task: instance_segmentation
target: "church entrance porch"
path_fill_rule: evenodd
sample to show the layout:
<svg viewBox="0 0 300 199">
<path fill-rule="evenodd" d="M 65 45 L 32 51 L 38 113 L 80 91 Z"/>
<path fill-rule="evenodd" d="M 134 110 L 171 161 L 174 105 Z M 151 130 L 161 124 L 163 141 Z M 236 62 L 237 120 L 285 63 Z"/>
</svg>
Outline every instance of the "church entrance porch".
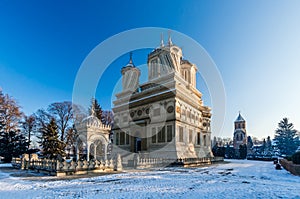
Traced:
<svg viewBox="0 0 300 199">
<path fill-rule="evenodd" d="M 138 153 L 141 152 L 146 151 L 148 150 L 147 143 L 147 138 L 133 137 L 131 137 L 131 142 L 132 140 L 133 145 L 131 145 L 130 152 Z"/>
</svg>

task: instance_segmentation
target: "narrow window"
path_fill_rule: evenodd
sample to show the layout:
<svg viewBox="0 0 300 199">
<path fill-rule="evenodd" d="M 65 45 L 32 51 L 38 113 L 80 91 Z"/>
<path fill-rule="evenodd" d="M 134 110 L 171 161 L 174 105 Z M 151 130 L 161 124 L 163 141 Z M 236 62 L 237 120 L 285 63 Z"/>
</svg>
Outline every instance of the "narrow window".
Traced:
<svg viewBox="0 0 300 199">
<path fill-rule="evenodd" d="M 156 128 L 154 128 L 156 127 L 152 128 L 152 143 L 156 143 Z"/>
<path fill-rule="evenodd" d="M 183 142 L 183 127 L 179 127 L 179 142 Z"/>
<path fill-rule="evenodd" d="M 124 145 L 125 143 L 125 133 L 124 132 L 120 132 L 120 145 Z"/>
<path fill-rule="evenodd" d="M 201 139 L 200 132 L 197 132 L 197 145 L 201 145 Z"/>
<path fill-rule="evenodd" d="M 130 133 L 126 132 L 126 145 L 129 145 L 129 134 Z"/>
<path fill-rule="evenodd" d="M 159 131 L 158 136 L 158 142 L 160 143 L 165 142 L 165 127 L 161 127 L 163 128 Z"/>
<path fill-rule="evenodd" d="M 172 129 L 172 125 L 168 125 L 167 128 L 167 142 L 171 142 L 172 140 L 172 134 L 173 136 Z"/>
<path fill-rule="evenodd" d="M 193 131 L 191 130 L 189 130 L 189 143 L 192 143 L 193 133 Z"/>
<path fill-rule="evenodd" d="M 116 135 L 116 145 L 119 145 L 119 132 L 117 132 Z"/>
<path fill-rule="evenodd" d="M 204 146 L 208 145 L 207 144 L 206 141 L 207 143 L 206 139 L 206 135 L 203 136 Z"/>
</svg>

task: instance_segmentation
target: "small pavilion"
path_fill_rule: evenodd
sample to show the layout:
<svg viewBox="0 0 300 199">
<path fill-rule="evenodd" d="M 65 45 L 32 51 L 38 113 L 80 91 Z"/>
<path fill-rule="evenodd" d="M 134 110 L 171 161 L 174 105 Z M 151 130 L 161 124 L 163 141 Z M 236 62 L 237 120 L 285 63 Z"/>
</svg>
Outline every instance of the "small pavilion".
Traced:
<svg viewBox="0 0 300 199">
<path fill-rule="evenodd" d="M 103 124 L 96 116 L 94 103 L 91 109 L 91 115 L 85 118 L 79 123 L 77 123 L 76 127 L 77 131 L 76 148 L 76 154 L 77 160 L 84 158 L 88 161 L 91 159 L 98 160 L 107 160 L 107 154 L 110 153 L 110 140 L 109 138 L 111 127 L 112 126 Z"/>
</svg>

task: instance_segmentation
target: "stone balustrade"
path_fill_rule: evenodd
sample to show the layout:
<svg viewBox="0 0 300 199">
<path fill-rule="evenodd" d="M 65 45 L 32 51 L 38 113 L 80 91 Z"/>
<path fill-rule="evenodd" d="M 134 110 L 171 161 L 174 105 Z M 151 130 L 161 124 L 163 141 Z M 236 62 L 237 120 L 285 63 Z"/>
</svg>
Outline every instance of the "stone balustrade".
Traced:
<svg viewBox="0 0 300 199">
<path fill-rule="evenodd" d="M 84 160 L 75 161 L 69 160 L 60 160 L 38 159 L 34 159 L 30 160 L 26 158 L 13 158 L 12 163 L 13 167 L 25 170 L 29 169 L 34 170 L 38 172 L 45 172 L 51 175 L 61 176 L 65 175 L 80 174 L 94 173 L 103 172 L 122 171 L 122 165 L 120 156 L 118 155 L 116 159 L 104 160 L 99 161 L 97 160 L 88 160 L 90 161 Z"/>
<path fill-rule="evenodd" d="M 141 158 L 138 156 L 137 155 L 129 167 L 130 166 L 136 168 L 145 168 L 156 167 L 172 165 L 177 166 L 182 166 L 186 167 L 197 166 L 208 164 L 212 164 L 214 162 L 220 162 L 224 161 L 224 158 L 222 157 L 215 157 L 195 158 L 185 158 L 174 160 L 175 159 L 155 158 Z"/>
</svg>

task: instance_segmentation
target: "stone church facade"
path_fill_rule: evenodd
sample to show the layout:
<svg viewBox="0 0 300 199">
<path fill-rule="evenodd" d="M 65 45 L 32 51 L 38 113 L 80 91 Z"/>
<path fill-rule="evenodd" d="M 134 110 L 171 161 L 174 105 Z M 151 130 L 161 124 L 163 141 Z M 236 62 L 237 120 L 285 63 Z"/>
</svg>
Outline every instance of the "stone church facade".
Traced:
<svg viewBox="0 0 300 199">
<path fill-rule="evenodd" d="M 210 126 L 211 118 L 211 109 L 203 104 L 201 92 L 196 87 L 196 73 L 197 69 L 196 65 L 183 58 L 182 49 L 172 43 L 170 36 L 166 45 L 161 40 L 161 45 L 149 54 L 147 63 L 148 67 L 148 82 L 139 84 L 140 70 L 133 64 L 132 55 L 128 64 L 121 69 L 122 77 L 122 91 L 116 94 L 116 98 L 113 109 L 114 115 L 113 139 L 114 145 L 113 151 L 122 155 L 123 159 L 128 159 L 132 158 L 132 154 L 138 154 L 153 158 L 171 159 L 212 157 L 211 148 L 211 130 Z"/>
</svg>

